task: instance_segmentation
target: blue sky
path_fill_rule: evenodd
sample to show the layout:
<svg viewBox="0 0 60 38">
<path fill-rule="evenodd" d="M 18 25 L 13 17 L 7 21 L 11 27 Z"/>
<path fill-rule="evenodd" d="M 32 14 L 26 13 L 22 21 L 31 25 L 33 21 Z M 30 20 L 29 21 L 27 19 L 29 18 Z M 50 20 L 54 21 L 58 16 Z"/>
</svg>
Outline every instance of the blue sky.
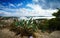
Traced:
<svg viewBox="0 0 60 38">
<path fill-rule="evenodd" d="M 60 8 L 60 0 L 0 0 L 0 16 L 19 16 L 17 17 L 22 16 L 52 16 L 52 13 L 57 11 L 56 7 L 57 8 Z"/>
</svg>

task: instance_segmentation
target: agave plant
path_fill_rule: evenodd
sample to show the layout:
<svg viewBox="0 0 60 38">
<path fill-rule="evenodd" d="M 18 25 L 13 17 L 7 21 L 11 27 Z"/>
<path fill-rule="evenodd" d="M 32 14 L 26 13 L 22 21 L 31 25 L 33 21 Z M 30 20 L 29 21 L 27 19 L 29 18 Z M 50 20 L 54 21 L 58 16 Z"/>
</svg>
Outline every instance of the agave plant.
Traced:
<svg viewBox="0 0 60 38">
<path fill-rule="evenodd" d="M 34 20 L 31 19 L 26 21 L 24 20 L 19 21 L 21 22 L 15 21 L 12 25 L 11 31 L 14 31 L 16 34 L 17 35 L 21 34 L 21 36 L 32 36 L 34 31 L 35 33 L 37 29 L 37 25 L 32 21 Z"/>
</svg>

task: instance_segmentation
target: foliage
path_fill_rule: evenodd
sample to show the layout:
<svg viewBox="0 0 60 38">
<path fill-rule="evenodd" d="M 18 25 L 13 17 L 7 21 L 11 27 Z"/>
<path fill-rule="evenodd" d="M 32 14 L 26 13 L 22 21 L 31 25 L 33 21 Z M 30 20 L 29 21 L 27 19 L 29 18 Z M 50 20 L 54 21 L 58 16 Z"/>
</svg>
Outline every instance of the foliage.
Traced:
<svg viewBox="0 0 60 38">
<path fill-rule="evenodd" d="M 49 20 L 49 29 L 52 31 L 56 30 L 60 30 L 60 10 L 59 8 L 57 12 L 52 14 L 52 15 L 56 17 L 57 18 L 53 18 Z"/>
<path fill-rule="evenodd" d="M 14 23 L 10 25 L 12 26 L 11 31 L 13 31 L 17 32 L 17 36 L 18 34 L 25 35 L 29 36 L 33 34 L 34 31 L 35 33 L 37 29 L 37 25 L 34 24 L 31 18 L 30 20 L 24 21 L 26 20 L 14 21 Z"/>
<path fill-rule="evenodd" d="M 60 18 L 60 9 L 57 9 L 59 10 L 51 15 L 55 16 L 56 18 Z"/>
<path fill-rule="evenodd" d="M 50 20 L 49 21 L 49 29 L 53 31 L 54 30 L 60 30 L 60 17 L 59 19 L 55 18 L 54 18 Z"/>
<path fill-rule="evenodd" d="M 47 18 L 46 20 L 43 21 L 45 22 L 40 22 L 38 28 L 43 32 L 47 30 L 48 30 L 49 26 Z"/>
</svg>

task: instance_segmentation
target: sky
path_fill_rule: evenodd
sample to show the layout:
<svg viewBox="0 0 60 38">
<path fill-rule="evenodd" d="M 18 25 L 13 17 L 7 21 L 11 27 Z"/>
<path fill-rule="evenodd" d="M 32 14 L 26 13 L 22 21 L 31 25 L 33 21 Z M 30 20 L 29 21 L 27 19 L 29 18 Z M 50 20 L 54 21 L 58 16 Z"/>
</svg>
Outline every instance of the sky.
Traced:
<svg viewBox="0 0 60 38">
<path fill-rule="evenodd" d="M 52 17 L 52 13 L 56 12 L 58 10 L 55 8 L 60 8 L 60 0 L 0 0 L 0 16 L 15 16 L 20 17 L 25 16 L 41 16 L 48 17 Z M 24 18 L 25 17 L 23 17 L 23 18 Z"/>
</svg>

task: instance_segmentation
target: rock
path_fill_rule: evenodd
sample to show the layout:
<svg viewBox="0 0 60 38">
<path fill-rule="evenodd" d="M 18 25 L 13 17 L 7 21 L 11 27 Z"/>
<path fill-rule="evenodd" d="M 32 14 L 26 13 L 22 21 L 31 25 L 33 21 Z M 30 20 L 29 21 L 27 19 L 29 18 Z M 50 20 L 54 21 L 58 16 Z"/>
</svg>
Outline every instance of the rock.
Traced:
<svg viewBox="0 0 60 38">
<path fill-rule="evenodd" d="M 55 31 L 51 33 L 49 37 L 52 38 L 60 38 L 60 31 Z"/>
</svg>

